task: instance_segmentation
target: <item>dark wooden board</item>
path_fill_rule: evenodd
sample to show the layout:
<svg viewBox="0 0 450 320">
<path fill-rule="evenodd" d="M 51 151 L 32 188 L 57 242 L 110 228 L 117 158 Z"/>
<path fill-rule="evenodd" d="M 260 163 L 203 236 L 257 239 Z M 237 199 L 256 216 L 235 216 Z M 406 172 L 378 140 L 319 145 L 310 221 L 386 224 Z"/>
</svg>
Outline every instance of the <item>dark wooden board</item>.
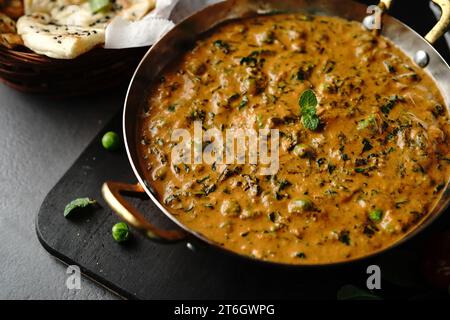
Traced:
<svg viewBox="0 0 450 320">
<path fill-rule="evenodd" d="M 174 244 L 154 243 L 135 231 L 130 242 L 122 245 L 113 241 L 110 229 L 119 220 L 102 199 L 100 189 L 103 182 L 109 180 L 136 182 L 124 150 L 114 153 L 103 150 L 98 136 L 50 192 L 43 203 L 37 216 L 36 225 L 37 234 L 42 244 L 50 253 L 63 262 L 80 266 L 83 274 L 125 298 L 136 299 L 234 299 L 254 298 L 326 299 L 335 299 L 337 290 L 346 283 L 364 287 L 367 279 L 366 269 L 369 264 L 375 263 L 381 266 L 383 274 L 395 274 L 407 282 L 415 282 L 414 289 L 393 285 L 391 281 L 384 281 L 380 295 L 387 297 L 408 297 L 429 290 L 428 286 L 422 282 L 419 270 L 422 237 L 377 259 L 338 268 L 305 269 L 279 268 L 234 257 L 194 241 L 195 251 L 188 249 L 185 242 Z M 64 206 L 72 199 L 87 196 L 98 199 L 100 206 L 94 210 L 67 218 L 63 217 Z M 157 224 L 166 226 L 171 224 L 149 199 L 129 199 Z M 121 132 L 119 115 L 104 129 Z"/>
</svg>

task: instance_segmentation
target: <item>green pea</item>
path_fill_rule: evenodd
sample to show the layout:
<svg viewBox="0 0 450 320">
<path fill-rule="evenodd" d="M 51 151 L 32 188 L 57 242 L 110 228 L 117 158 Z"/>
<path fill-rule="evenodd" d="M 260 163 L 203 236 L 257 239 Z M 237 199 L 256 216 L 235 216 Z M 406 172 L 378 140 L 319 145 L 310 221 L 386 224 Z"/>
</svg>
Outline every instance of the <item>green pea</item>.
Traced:
<svg viewBox="0 0 450 320">
<path fill-rule="evenodd" d="M 375 209 L 369 213 L 369 219 L 374 222 L 377 223 L 378 223 L 382 220 L 383 212 L 381 209 Z"/>
<path fill-rule="evenodd" d="M 296 199 L 289 202 L 288 207 L 288 212 L 291 213 L 301 213 L 305 211 L 311 210 L 313 208 L 313 204 L 310 199 L 305 198 L 303 199 Z"/>
<path fill-rule="evenodd" d="M 302 143 L 295 146 L 292 152 L 296 155 L 300 157 L 307 157 L 311 156 L 313 152 L 312 148 L 307 145 Z"/>
<path fill-rule="evenodd" d="M 102 143 L 103 147 L 107 150 L 117 150 L 120 146 L 121 143 L 120 138 L 117 133 L 116 133 L 112 131 L 105 133 L 103 137 L 102 138 Z"/>
<path fill-rule="evenodd" d="M 224 200 L 221 207 L 221 211 L 222 215 L 227 216 L 237 216 L 239 215 L 241 211 L 241 207 L 239 203 L 235 200 Z"/>
<path fill-rule="evenodd" d="M 123 242 L 129 239 L 129 229 L 127 224 L 123 222 L 119 222 L 112 227 L 112 235 L 115 241 L 119 242 Z"/>
</svg>

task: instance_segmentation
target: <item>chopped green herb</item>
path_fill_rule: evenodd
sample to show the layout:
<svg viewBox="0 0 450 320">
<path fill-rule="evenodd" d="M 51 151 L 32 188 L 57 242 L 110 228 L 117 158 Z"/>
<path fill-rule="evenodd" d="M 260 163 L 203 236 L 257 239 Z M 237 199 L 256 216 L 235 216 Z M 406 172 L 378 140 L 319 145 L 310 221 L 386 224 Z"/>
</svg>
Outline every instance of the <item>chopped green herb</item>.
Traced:
<svg viewBox="0 0 450 320">
<path fill-rule="evenodd" d="M 184 208 L 185 213 L 186 212 L 189 212 L 193 210 L 194 206 L 194 205 L 195 204 L 191 203 L 187 206 L 189 207 Z"/>
<path fill-rule="evenodd" d="M 437 194 L 438 193 L 442 190 L 444 189 L 445 185 L 445 183 L 443 182 L 439 184 L 435 187 L 435 188 L 433 192 L 433 194 Z"/>
<path fill-rule="evenodd" d="M 376 128 L 377 124 L 374 115 L 370 115 L 367 119 L 362 120 L 358 122 L 357 126 L 357 130 L 362 130 L 367 128 L 371 129 Z"/>
<path fill-rule="evenodd" d="M 325 73 L 329 73 L 329 72 L 333 71 L 334 68 L 336 64 L 336 62 L 331 60 L 327 60 L 323 68 L 323 72 Z"/>
<path fill-rule="evenodd" d="M 314 67 L 314 65 L 310 63 L 307 64 L 300 67 L 299 68 L 296 75 L 297 80 L 301 81 L 306 80 L 311 76 L 312 71 Z"/>
<path fill-rule="evenodd" d="M 310 15 L 300 15 L 299 18 L 300 21 L 313 21 L 314 19 L 314 17 Z"/>
<path fill-rule="evenodd" d="M 240 64 L 243 65 L 245 65 L 244 64 L 249 66 L 254 67 L 256 66 L 258 61 L 257 60 L 255 57 L 251 56 L 246 56 L 248 57 L 244 57 L 240 60 Z"/>
<path fill-rule="evenodd" d="M 227 54 L 230 53 L 230 45 L 226 42 L 222 40 L 217 40 L 213 43 L 215 47 L 221 49 L 223 53 Z"/>
<path fill-rule="evenodd" d="M 275 34 L 273 30 L 268 30 L 270 31 L 265 32 L 263 40 L 264 43 L 271 44 L 275 41 Z"/>
<path fill-rule="evenodd" d="M 239 100 L 240 94 L 238 93 L 236 93 L 234 94 L 228 98 L 228 102 L 229 104 L 237 100 L 238 98 Z"/>
<path fill-rule="evenodd" d="M 299 252 L 295 254 L 296 257 L 302 259 L 306 259 L 306 254 L 303 252 Z"/>
<path fill-rule="evenodd" d="M 207 195 L 215 191 L 216 189 L 216 184 L 212 184 L 208 186 L 205 186 L 203 190 L 205 194 L 206 195 Z"/>
<path fill-rule="evenodd" d="M 324 191 L 324 194 L 331 196 L 334 196 L 338 194 L 335 190 L 331 189 L 328 189 Z"/>
<path fill-rule="evenodd" d="M 437 117 L 445 115 L 446 111 L 446 108 L 443 106 L 439 104 L 437 104 L 434 108 L 432 112 L 435 117 L 437 118 Z"/>
<path fill-rule="evenodd" d="M 206 194 L 204 190 L 200 190 L 196 191 L 193 191 L 192 194 L 197 197 L 202 197 L 206 196 Z"/>
<path fill-rule="evenodd" d="M 395 68 L 387 61 L 382 62 L 384 63 L 384 65 L 389 73 L 395 73 L 396 69 L 395 71 Z"/>
<path fill-rule="evenodd" d="M 350 159 L 350 158 L 346 153 L 342 153 L 341 155 L 341 159 L 344 161 L 346 161 Z"/>
<path fill-rule="evenodd" d="M 403 204 L 405 204 L 409 202 L 410 201 L 406 199 L 404 200 L 399 200 L 395 202 L 395 206 L 398 210 L 399 209 L 401 208 Z"/>
<path fill-rule="evenodd" d="M 262 115 L 260 114 L 258 114 L 256 120 L 259 128 L 262 128 L 264 126 L 263 119 Z"/>
<path fill-rule="evenodd" d="M 319 167 L 325 163 L 326 161 L 326 159 L 324 158 L 318 158 L 316 162 L 318 166 Z"/>
<path fill-rule="evenodd" d="M 243 177 L 245 181 L 244 188 L 245 191 L 249 191 L 252 196 L 256 196 L 260 194 L 261 190 L 261 189 L 259 185 L 259 180 L 257 177 L 248 175 L 249 174 L 245 174 L 241 176 Z"/>
<path fill-rule="evenodd" d="M 332 174 L 336 168 L 336 166 L 331 164 L 328 164 L 328 170 L 329 174 Z"/>
<path fill-rule="evenodd" d="M 364 138 L 362 142 L 363 146 L 362 153 L 363 151 L 363 153 L 372 149 L 373 147 L 369 140 L 365 138 Z"/>
<path fill-rule="evenodd" d="M 269 220 L 274 223 L 276 222 L 277 218 L 277 216 L 280 214 L 277 212 L 270 212 L 268 215 Z"/>
<path fill-rule="evenodd" d="M 372 210 L 369 214 L 369 218 L 372 222 L 377 223 L 379 223 L 382 219 L 383 215 L 383 211 L 380 209 L 374 209 L 376 210 Z"/>
<path fill-rule="evenodd" d="M 344 243 L 346 245 L 350 245 L 350 232 L 346 230 L 344 230 L 339 233 L 339 238 L 338 238 L 340 242 Z"/>
<path fill-rule="evenodd" d="M 248 102 L 248 98 L 247 96 L 243 96 L 243 97 L 239 105 L 238 104 L 238 109 L 240 110 L 247 106 Z"/>
<path fill-rule="evenodd" d="M 388 116 L 390 112 L 394 107 L 399 100 L 401 100 L 401 98 L 396 95 L 394 95 L 390 97 L 385 104 L 380 107 L 381 112 L 386 116 Z"/>
<path fill-rule="evenodd" d="M 292 185 L 288 180 L 284 179 L 283 179 L 279 181 L 278 182 L 278 191 L 281 191 L 288 187 Z"/>
<path fill-rule="evenodd" d="M 195 181 L 200 184 L 201 184 L 210 178 L 210 176 L 208 175 L 200 179 L 198 179 Z"/>
<path fill-rule="evenodd" d="M 200 110 L 195 109 L 191 111 L 188 116 L 187 115 L 188 120 L 193 121 L 204 121 L 206 116 L 206 115 L 205 111 L 201 110 Z"/>
<path fill-rule="evenodd" d="M 167 205 L 171 203 L 179 198 L 179 196 L 174 194 L 172 194 L 168 195 L 164 200 L 164 203 Z"/>
</svg>

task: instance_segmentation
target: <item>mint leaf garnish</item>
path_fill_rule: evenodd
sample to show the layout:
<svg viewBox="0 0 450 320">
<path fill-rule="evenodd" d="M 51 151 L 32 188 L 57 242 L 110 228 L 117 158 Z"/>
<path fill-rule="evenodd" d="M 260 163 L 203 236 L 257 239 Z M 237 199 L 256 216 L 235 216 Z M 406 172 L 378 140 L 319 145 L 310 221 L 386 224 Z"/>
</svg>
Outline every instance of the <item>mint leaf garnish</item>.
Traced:
<svg viewBox="0 0 450 320">
<path fill-rule="evenodd" d="M 79 198 L 70 202 L 65 208 L 64 212 L 64 216 L 66 217 L 71 214 L 74 210 L 84 208 L 95 204 L 98 202 L 95 200 L 93 200 L 89 198 Z"/>
<path fill-rule="evenodd" d="M 300 97 L 299 102 L 301 109 L 302 122 L 305 127 L 306 128 L 313 131 L 317 129 L 320 123 L 320 120 L 316 113 L 316 107 L 318 103 L 317 98 L 313 90 L 307 89 L 309 90 L 304 91 Z"/>
</svg>

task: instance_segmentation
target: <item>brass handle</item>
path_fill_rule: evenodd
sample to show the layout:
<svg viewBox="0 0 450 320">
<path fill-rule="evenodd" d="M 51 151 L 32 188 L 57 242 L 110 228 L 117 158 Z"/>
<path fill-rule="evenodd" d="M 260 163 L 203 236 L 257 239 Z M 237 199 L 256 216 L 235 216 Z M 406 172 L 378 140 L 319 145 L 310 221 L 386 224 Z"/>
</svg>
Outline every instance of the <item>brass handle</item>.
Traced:
<svg viewBox="0 0 450 320">
<path fill-rule="evenodd" d="M 387 10 L 386 11 L 390 9 L 391 5 L 393 0 L 380 0 L 380 2 L 378 6 L 383 10 Z"/>
<path fill-rule="evenodd" d="M 431 0 L 435 3 L 440 6 L 442 14 L 438 22 L 429 32 L 425 37 L 426 40 L 432 44 L 434 44 L 447 30 L 450 24 L 450 0 Z"/>
<path fill-rule="evenodd" d="M 440 18 L 438 22 L 428 33 L 424 38 L 431 44 L 433 44 L 446 32 L 450 25 L 450 0 L 431 0 L 435 3 L 441 8 L 442 13 Z M 390 8 L 393 0 L 380 0 L 378 6 L 384 11 L 388 11 Z"/>
<path fill-rule="evenodd" d="M 105 200 L 114 212 L 129 224 L 134 227 L 143 231 L 150 239 L 159 241 L 172 242 L 181 240 L 186 238 L 186 232 L 179 230 L 161 230 L 152 225 L 141 213 L 122 197 L 121 193 L 125 192 L 130 193 L 145 193 L 145 191 L 140 184 L 130 184 L 108 181 L 103 184 L 102 189 L 102 194 Z"/>
</svg>

